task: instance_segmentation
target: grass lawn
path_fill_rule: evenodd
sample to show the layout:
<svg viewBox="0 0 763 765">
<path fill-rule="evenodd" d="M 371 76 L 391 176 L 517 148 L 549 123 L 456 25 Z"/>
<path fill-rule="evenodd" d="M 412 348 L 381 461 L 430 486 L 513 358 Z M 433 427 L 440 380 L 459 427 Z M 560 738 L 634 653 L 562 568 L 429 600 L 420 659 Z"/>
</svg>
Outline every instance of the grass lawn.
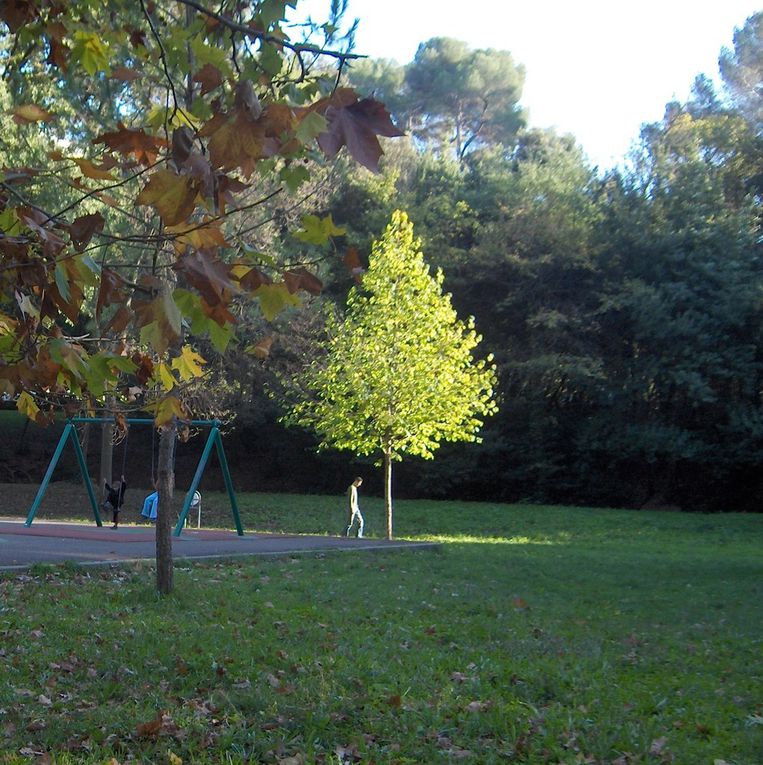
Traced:
<svg viewBox="0 0 763 765">
<path fill-rule="evenodd" d="M 763 515 L 707 515 L 447 502 L 397 502 L 396 528 L 401 537 L 442 540 L 440 551 L 324 555 L 188 566 L 176 571 L 176 594 L 162 601 L 155 597 L 150 566 L 120 570 L 34 569 L 27 575 L 6 575 L 0 585 L 0 763 L 280 763 L 286 765 L 373 763 L 649 763 L 759 765 L 763 760 Z M 244 495 L 240 499 L 246 529 L 336 534 L 342 523 L 340 498 Z M 231 524 L 223 496 L 205 492 L 205 522 Z M 381 500 L 360 498 L 369 530 L 383 533 Z"/>
</svg>

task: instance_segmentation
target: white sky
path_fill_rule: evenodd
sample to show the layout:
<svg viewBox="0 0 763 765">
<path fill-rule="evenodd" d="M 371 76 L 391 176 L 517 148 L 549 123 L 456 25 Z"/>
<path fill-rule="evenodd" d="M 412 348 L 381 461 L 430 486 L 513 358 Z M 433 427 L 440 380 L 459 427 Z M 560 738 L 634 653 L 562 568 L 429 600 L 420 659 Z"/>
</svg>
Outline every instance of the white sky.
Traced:
<svg viewBox="0 0 763 765">
<path fill-rule="evenodd" d="M 606 168 L 621 162 L 643 123 L 661 119 L 665 104 L 673 98 L 686 99 L 695 76 L 701 72 L 717 79 L 717 60 L 722 46 L 731 47 L 735 27 L 741 27 L 749 16 L 762 9 L 760 0 L 581 0 L 350 0 L 348 17 L 360 17 L 356 52 L 406 63 L 412 59 L 420 42 L 439 35 L 465 40 L 472 48 L 496 48 L 510 51 L 515 61 L 526 66 L 526 81 L 521 102 L 528 110 L 531 127 L 550 127 L 573 134 L 594 163 Z M 324 20 L 330 0 L 301 0 L 299 10 Z"/>
</svg>

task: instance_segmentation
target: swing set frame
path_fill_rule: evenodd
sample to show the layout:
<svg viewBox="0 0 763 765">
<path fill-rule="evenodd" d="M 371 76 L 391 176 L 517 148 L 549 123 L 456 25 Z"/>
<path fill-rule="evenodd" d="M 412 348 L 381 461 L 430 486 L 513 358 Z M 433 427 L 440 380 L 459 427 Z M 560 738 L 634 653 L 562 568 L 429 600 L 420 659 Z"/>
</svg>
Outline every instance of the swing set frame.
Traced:
<svg viewBox="0 0 763 765">
<path fill-rule="evenodd" d="M 209 434 L 189 489 L 185 496 L 180 515 L 173 532 L 174 537 L 180 536 L 185 525 L 190 510 L 194 495 L 197 490 L 213 447 L 216 446 L 218 458 L 222 471 L 238 536 L 244 535 L 237 501 L 221 437 L 219 420 L 192 420 L 182 423 L 196 427 L 209 428 Z M 114 424 L 113 418 L 105 417 L 74 417 L 68 419 L 25 522 L 25 526 L 31 526 L 44 496 L 56 466 L 68 440 L 72 442 L 83 482 L 87 491 L 96 525 L 103 526 L 92 482 L 87 468 L 86 461 L 75 426 L 80 423 Z M 146 418 L 125 418 L 127 425 L 154 425 L 154 420 Z"/>
</svg>

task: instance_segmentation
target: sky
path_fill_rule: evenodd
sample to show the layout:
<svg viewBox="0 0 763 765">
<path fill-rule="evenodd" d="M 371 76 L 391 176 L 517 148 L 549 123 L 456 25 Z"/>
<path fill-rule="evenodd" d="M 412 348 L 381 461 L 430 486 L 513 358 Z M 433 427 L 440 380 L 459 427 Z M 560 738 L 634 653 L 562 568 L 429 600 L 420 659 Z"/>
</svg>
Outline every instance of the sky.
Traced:
<svg viewBox="0 0 763 765">
<path fill-rule="evenodd" d="M 514 0 L 351 0 L 347 16 L 360 19 L 356 51 L 370 56 L 394 59 L 403 64 L 413 59 L 419 43 L 440 35 L 465 41 L 473 48 L 492 48 L 510 51 L 515 61 L 525 67 L 526 77 L 521 104 L 528 110 L 530 127 L 553 127 L 562 133 L 573 133 L 593 164 L 606 169 L 622 162 L 643 123 L 661 120 L 667 101 L 687 99 L 694 77 L 701 72 L 717 80 L 720 49 L 733 46 L 733 32 L 751 15 L 763 8 L 759 0 Z M 330 0 L 300 0 L 299 10 L 325 20 Z"/>
</svg>

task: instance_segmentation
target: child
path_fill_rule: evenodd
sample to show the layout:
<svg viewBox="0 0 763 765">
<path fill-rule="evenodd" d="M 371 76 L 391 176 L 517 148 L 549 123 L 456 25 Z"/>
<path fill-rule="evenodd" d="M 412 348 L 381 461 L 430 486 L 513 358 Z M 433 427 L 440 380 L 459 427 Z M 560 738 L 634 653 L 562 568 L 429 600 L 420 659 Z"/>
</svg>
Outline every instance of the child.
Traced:
<svg viewBox="0 0 763 765">
<path fill-rule="evenodd" d="M 154 485 L 155 490 L 145 498 L 142 510 L 141 511 L 141 516 L 146 519 L 146 521 L 152 522 L 156 520 L 158 507 L 158 492 L 156 482 Z"/>
<path fill-rule="evenodd" d="M 124 497 L 127 487 L 124 475 L 122 475 L 119 481 L 112 486 L 104 479 L 106 498 L 103 504 L 104 509 L 113 511 L 113 524 L 112 529 L 117 529 L 119 521 L 119 513 L 124 502 Z"/>
</svg>

